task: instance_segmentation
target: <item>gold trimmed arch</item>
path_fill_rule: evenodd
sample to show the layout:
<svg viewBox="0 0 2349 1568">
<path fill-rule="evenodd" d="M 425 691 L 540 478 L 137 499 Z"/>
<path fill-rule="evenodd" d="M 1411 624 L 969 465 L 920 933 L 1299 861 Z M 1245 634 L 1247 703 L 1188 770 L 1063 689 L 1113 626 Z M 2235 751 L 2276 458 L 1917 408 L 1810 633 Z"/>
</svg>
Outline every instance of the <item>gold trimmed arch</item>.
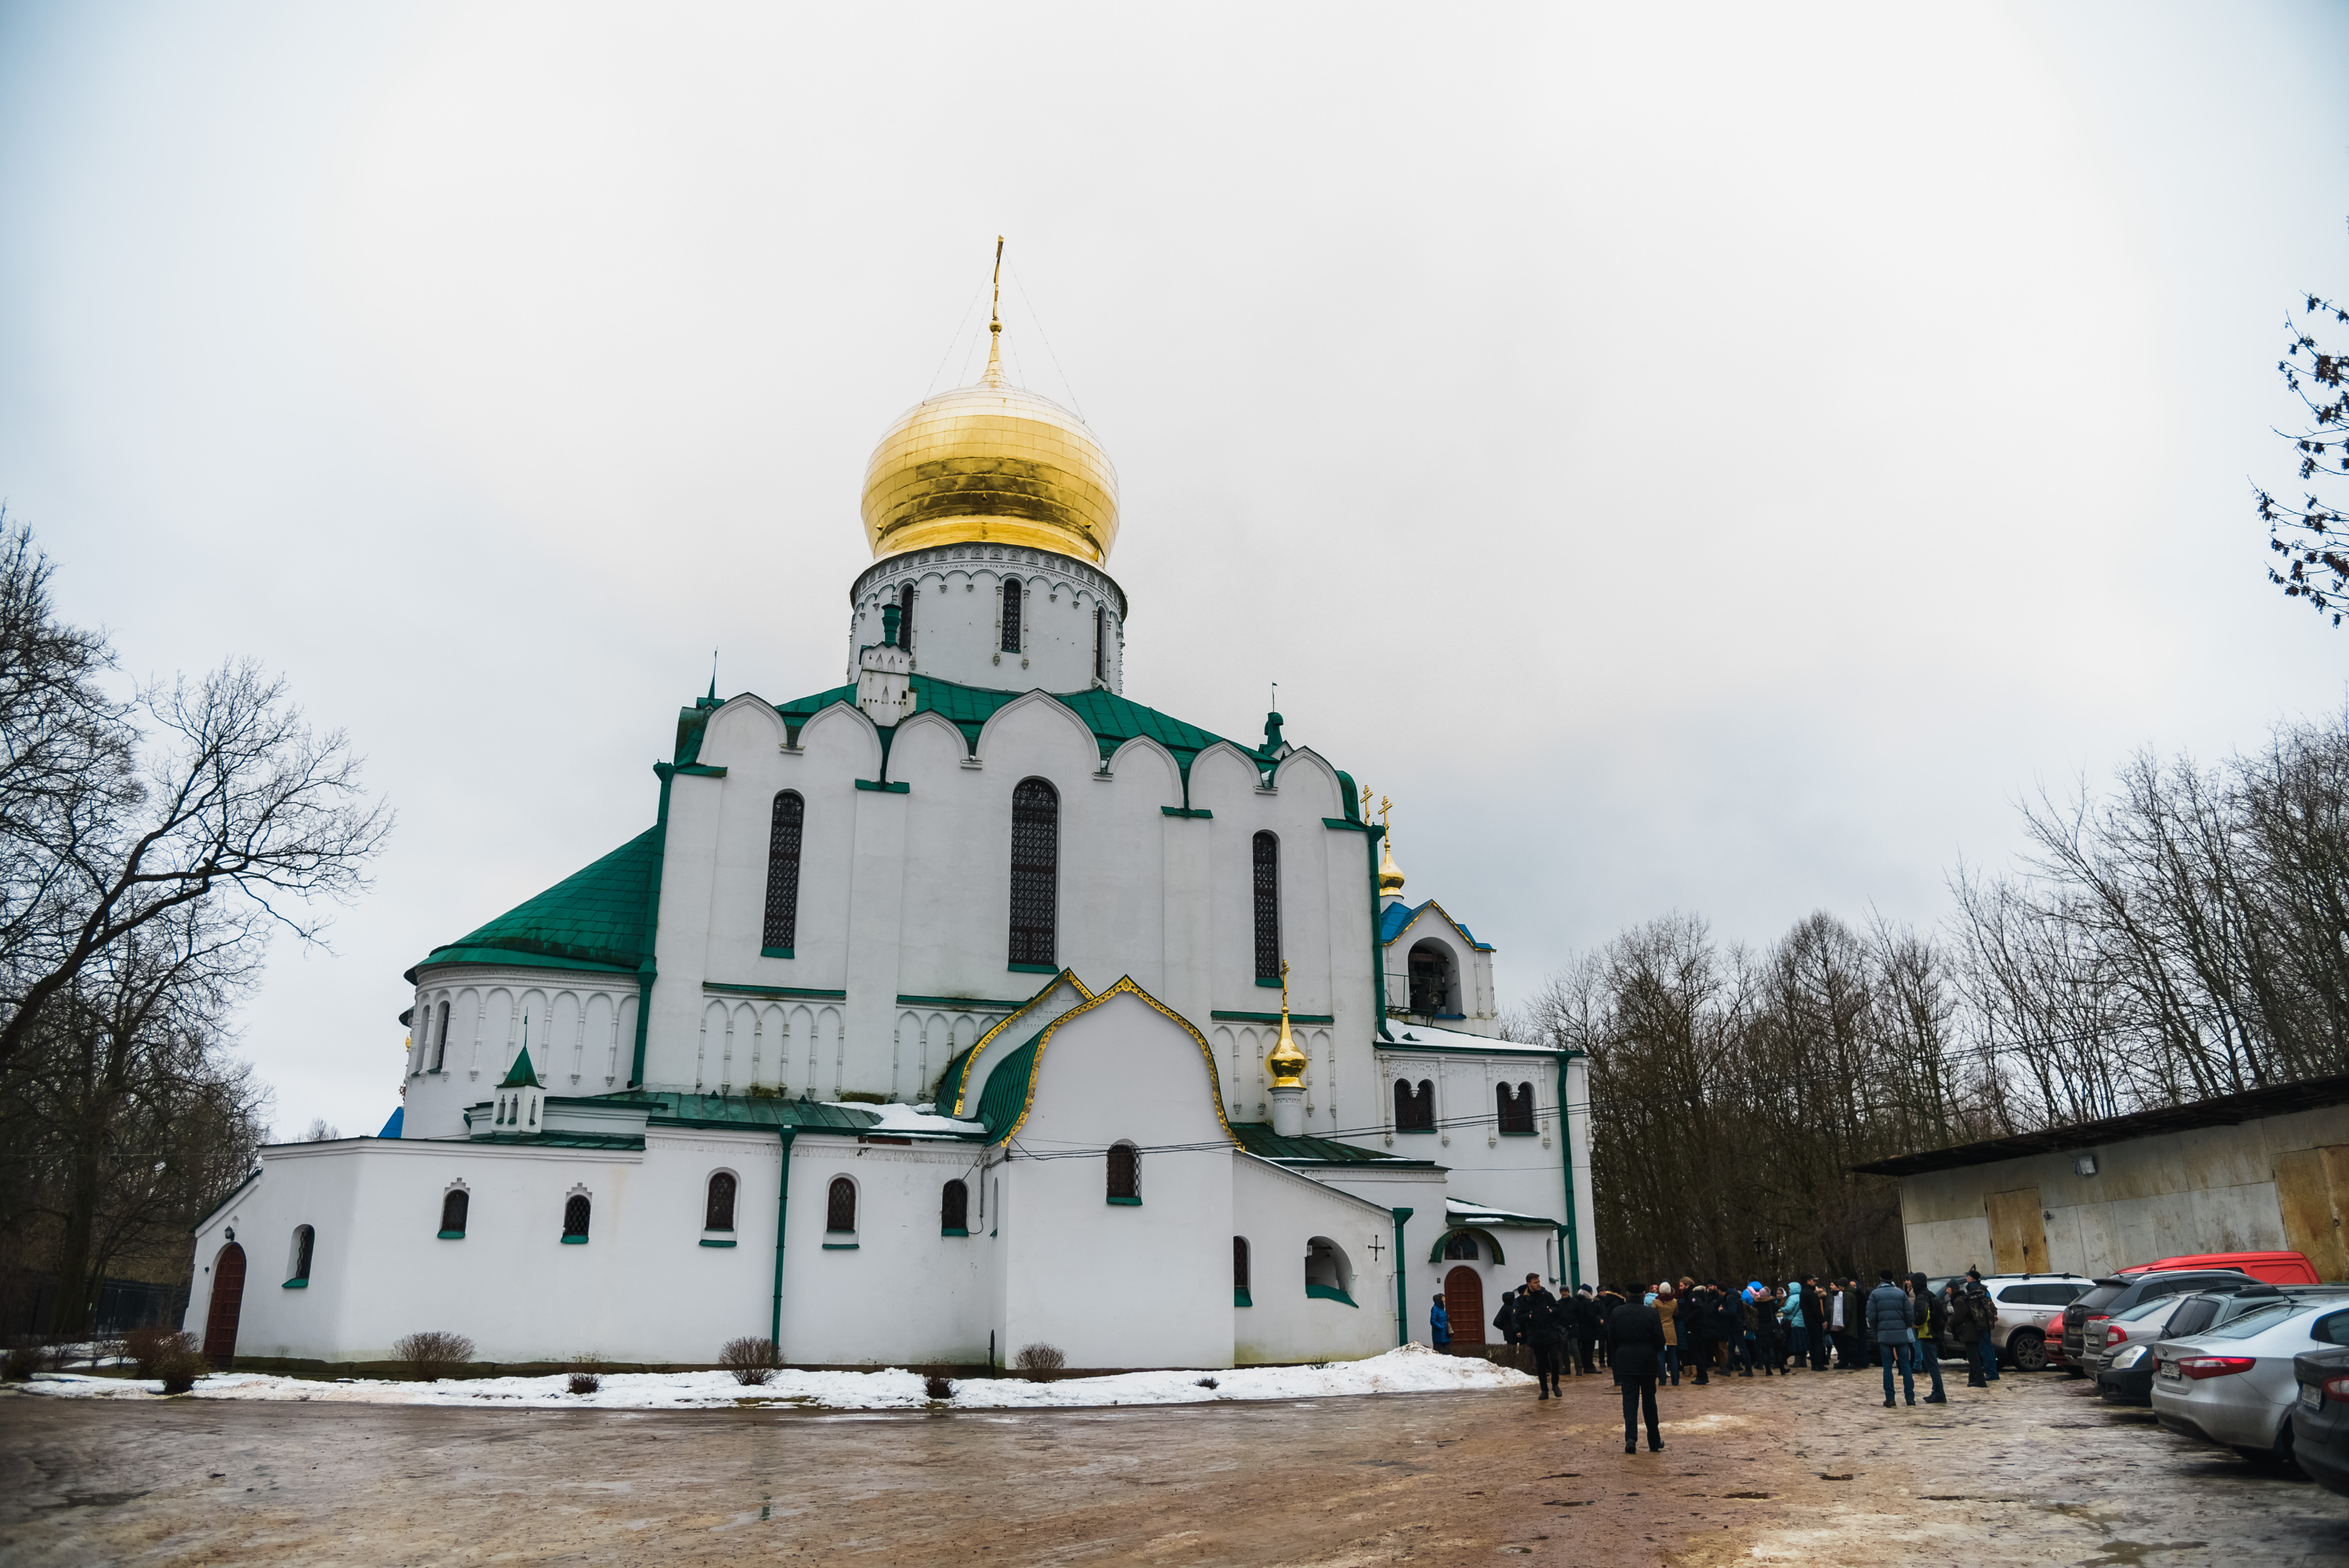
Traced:
<svg viewBox="0 0 2349 1568">
<path fill-rule="evenodd" d="M 995 1142 L 1008 1144 L 1022 1127 L 1030 1113 L 1045 1053 L 1056 1031 L 1066 1023 L 1121 995 L 1130 995 L 1183 1028 L 1196 1044 L 1209 1076 L 1211 1093 L 1219 1126 L 1235 1148 L 1245 1148 L 1230 1126 L 1225 1111 L 1219 1077 L 1211 1047 L 1195 1025 L 1139 985 L 1129 975 L 1053 1020 L 1037 1038 L 1019 1113 Z"/>
</svg>

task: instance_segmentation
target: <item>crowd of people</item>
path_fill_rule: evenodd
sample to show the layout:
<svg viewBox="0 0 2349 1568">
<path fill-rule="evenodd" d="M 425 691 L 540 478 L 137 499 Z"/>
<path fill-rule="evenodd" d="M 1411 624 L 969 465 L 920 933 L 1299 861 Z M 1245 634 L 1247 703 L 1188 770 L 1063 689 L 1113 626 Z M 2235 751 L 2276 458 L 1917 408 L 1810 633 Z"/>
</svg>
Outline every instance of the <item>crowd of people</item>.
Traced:
<svg viewBox="0 0 2349 1568">
<path fill-rule="evenodd" d="M 1560 1377 L 1608 1372 L 1622 1390 L 1626 1453 L 1634 1452 L 1642 1418 L 1651 1452 L 1662 1449 L 1656 1390 L 1680 1387 L 1683 1376 L 1702 1387 L 1714 1377 L 1793 1376 L 1799 1371 L 1880 1369 L 1885 1408 L 1896 1408 L 1896 1376 L 1908 1406 L 1919 1404 L 1915 1381 L 1929 1378 L 1926 1404 L 1948 1403 L 1940 1364 L 1945 1356 L 1965 1361 L 1969 1387 L 1981 1387 L 1999 1379 L 1994 1305 L 1976 1269 L 1934 1291 L 1921 1273 L 1900 1275 L 1887 1268 L 1870 1289 L 1855 1278 L 1803 1277 L 1779 1284 L 1755 1280 L 1742 1286 L 1689 1277 L 1646 1285 L 1582 1287 L 1564 1296 L 1551 1295 L 1537 1273 L 1505 1295 L 1493 1322 L 1514 1359 L 1536 1375 L 1542 1401 L 1560 1394 Z M 1447 1349 L 1454 1336 L 1440 1294 L 1429 1315 L 1435 1345 Z"/>
</svg>

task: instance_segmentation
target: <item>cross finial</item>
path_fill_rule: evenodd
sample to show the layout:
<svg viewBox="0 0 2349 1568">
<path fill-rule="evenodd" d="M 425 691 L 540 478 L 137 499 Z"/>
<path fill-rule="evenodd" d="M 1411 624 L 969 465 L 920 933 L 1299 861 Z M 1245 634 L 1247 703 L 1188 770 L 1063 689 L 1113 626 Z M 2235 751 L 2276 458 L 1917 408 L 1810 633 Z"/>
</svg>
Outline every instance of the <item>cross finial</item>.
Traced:
<svg viewBox="0 0 2349 1568">
<path fill-rule="evenodd" d="M 1282 1010 L 1285 1022 L 1288 1008 L 1288 983 L 1289 963 L 1284 958 L 1281 964 L 1280 972 L 1282 1000 Z"/>
<path fill-rule="evenodd" d="M 1005 383 L 1000 363 L 1000 353 L 1002 325 L 999 318 L 999 288 L 1004 237 L 999 234 L 994 271 L 990 326 L 990 352 L 986 372 L 982 378 L 983 384 L 993 387 L 1003 387 Z"/>
</svg>

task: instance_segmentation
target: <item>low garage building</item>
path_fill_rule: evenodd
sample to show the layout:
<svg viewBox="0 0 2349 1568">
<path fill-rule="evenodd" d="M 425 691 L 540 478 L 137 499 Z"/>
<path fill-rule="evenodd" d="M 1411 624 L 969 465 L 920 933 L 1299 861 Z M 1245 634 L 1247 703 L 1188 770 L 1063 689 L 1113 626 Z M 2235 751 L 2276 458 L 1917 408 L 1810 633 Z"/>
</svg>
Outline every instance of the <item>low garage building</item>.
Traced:
<svg viewBox="0 0 2349 1568">
<path fill-rule="evenodd" d="M 2164 1257 L 2222 1252 L 2291 1250 L 2306 1253 L 2323 1280 L 2349 1280 L 2349 1245 L 2342 1220 L 2349 1206 L 2349 1074 L 1886 1159 L 1853 1167 L 1857 1172 L 1898 1177 L 1909 1266 L 1936 1276 L 1979 1267 L 1986 1273 L 2074 1273 L 2094 1276 Z"/>
</svg>

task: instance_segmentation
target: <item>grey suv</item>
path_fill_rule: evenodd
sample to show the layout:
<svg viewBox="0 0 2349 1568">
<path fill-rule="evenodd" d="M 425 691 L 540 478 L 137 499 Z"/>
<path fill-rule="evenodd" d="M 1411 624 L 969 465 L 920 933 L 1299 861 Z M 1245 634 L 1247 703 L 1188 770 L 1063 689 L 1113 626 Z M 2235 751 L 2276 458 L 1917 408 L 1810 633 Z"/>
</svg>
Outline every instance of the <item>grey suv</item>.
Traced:
<svg viewBox="0 0 2349 1568">
<path fill-rule="evenodd" d="M 1982 1280 L 1997 1310 L 1992 1337 L 2005 1362 L 2020 1371 L 2038 1371 L 2047 1366 L 2047 1343 L 2060 1334 L 2060 1319 L 2067 1306 L 2096 1283 L 2084 1275 L 2054 1274 L 1987 1274 Z"/>
<path fill-rule="evenodd" d="M 2087 1377 L 2103 1347 L 2105 1326 L 2111 1317 L 2156 1296 L 2205 1291 L 2238 1291 L 2253 1281 L 2240 1269 L 2193 1269 L 2155 1272 L 2144 1271 L 2101 1278 L 2064 1310 L 2058 1352 L 2053 1358 L 2075 1377 Z"/>
</svg>

